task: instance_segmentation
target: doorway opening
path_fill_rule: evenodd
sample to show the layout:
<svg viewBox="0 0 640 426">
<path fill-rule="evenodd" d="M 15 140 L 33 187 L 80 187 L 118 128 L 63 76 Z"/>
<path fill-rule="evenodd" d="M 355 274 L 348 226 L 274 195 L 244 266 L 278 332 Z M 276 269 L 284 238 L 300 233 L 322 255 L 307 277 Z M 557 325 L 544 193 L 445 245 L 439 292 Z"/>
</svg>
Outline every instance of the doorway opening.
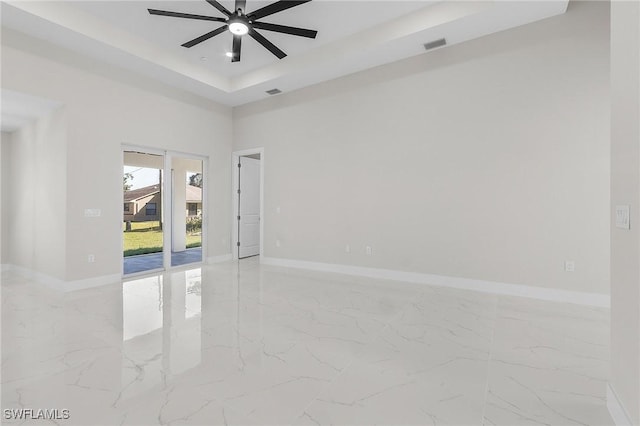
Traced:
<svg viewBox="0 0 640 426">
<path fill-rule="evenodd" d="M 123 148 L 123 274 L 127 275 L 161 271 L 170 267 L 176 267 L 189 264 L 201 263 L 205 257 L 206 227 L 205 220 L 206 208 L 205 183 L 207 158 L 163 151 L 143 150 Z"/>
<path fill-rule="evenodd" d="M 232 154 L 233 169 L 233 197 L 234 215 L 232 235 L 234 259 L 241 259 L 263 255 L 263 186 L 264 164 L 264 151 L 262 147 L 257 149 L 236 152 Z"/>
</svg>

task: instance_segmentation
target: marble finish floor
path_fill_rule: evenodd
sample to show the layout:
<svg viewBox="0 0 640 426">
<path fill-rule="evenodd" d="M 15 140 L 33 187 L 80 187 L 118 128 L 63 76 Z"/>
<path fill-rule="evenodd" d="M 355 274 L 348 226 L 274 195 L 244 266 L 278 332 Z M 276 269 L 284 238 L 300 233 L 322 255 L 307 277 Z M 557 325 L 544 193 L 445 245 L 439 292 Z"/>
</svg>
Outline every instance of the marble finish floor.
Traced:
<svg viewBox="0 0 640 426">
<path fill-rule="evenodd" d="M 451 289 L 262 266 L 254 258 L 242 261 L 159 275 L 66 294 L 50 290 L 8 271 L 2 274 L 2 424 L 147 425 L 372 425 L 612 425 L 605 404 L 605 388 L 608 375 L 609 310 Z M 69 420 L 7 420 L 5 409 L 68 409 Z"/>
</svg>

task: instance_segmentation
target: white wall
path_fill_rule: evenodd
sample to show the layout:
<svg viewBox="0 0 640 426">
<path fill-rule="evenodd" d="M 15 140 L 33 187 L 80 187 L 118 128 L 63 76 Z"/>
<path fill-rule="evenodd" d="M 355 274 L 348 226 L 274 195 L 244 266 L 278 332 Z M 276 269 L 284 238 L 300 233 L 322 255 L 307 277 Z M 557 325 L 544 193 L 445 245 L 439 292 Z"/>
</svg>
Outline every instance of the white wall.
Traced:
<svg viewBox="0 0 640 426">
<path fill-rule="evenodd" d="M 640 425 L 640 2 L 612 1 L 611 6 L 611 195 L 611 212 L 618 205 L 630 205 L 631 219 L 631 230 L 618 229 L 611 222 L 611 385 L 634 424 Z"/>
<path fill-rule="evenodd" d="M 7 257 L 8 252 L 7 248 L 8 222 L 6 219 L 9 215 L 4 211 L 9 208 L 10 202 L 8 187 L 6 187 L 8 182 L 10 164 L 9 160 L 11 140 L 11 134 L 7 132 L 1 132 L 0 135 L 0 265 L 4 266 L 9 264 L 9 261 Z"/>
<path fill-rule="evenodd" d="M 392 269 L 607 294 L 609 290 L 609 12 L 607 3 L 571 2 L 568 12 L 562 16 L 448 48 L 257 103 L 234 109 L 234 150 L 265 146 L 265 256 Z M 564 260 L 576 261 L 576 272 L 564 272 Z M 373 256 L 364 255 L 367 244 L 373 247 Z"/>
<path fill-rule="evenodd" d="M 4 184 L 8 191 L 4 213 L 7 224 L 7 234 L 3 234 L 3 240 L 6 238 L 8 263 L 42 273 L 54 278 L 61 279 L 65 278 L 66 226 L 66 206 L 67 192 L 66 183 L 67 169 L 66 142 L 67 138 L 65 113 L 64 108 L 58 108 L 38 119 L 31 122 L 12 134 L 10 140 L 8 176 Z"/>
<path fill-rule="evenodd" d="M 123 143 L 209 156 L 209 185 L 210 227 L 208 236 L 209 254 L 213 256 L 229 253 L 230 197 L 231 109 L 140 78 L 75 55 L 67 51 L 3 29 L 2 64 L 3 88 L 59 101 L 64 104 L 68 131 L 66 150 L 67 175 L 65 180 L 50 180 L 41 183 L 49 188 L 61 186 L 66 187 L 65 216 L 60 226 L 66 229 L 66 255 L 64 279 L 68 281 L 119 274 L 122 260 L 121 231 L 122 211 L 122 160 L 121 147 Z M 98 218 L 85 218 L 85 208 L 99 208 L 103 215 Z M 87 263 L 88 254 L 95 254 L 95 263 Z"/>
</svg>

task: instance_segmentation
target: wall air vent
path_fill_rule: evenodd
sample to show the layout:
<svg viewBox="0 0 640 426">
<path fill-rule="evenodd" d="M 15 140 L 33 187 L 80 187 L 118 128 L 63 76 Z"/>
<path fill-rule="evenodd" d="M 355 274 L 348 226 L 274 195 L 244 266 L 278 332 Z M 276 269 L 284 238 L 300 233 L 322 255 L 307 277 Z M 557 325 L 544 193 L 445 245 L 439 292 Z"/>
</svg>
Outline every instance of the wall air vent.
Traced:
<svg viewBox="0 0 640 426">
<path fill-rule="evenodd" d="M 265 92 L 270 95 L 274 95 L 282 93 L 282 91 L 276 88 L 272 89 Z"/>
<path fill-rule="evenodd" d="M 446 39 L 444 38 L 440 38 L 442 39 L 435 40 L 424 44 L 424 46 L 425 50 L 429 50 L 446 45 Z"/>
</svg>

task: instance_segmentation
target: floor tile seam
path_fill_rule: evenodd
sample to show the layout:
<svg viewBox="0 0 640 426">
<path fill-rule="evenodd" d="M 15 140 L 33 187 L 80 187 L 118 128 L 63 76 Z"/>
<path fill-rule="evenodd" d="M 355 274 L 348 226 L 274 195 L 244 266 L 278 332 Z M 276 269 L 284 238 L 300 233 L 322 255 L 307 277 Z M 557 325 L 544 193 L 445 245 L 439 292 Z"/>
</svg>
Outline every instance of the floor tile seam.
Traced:
<svg viewBox="0 0 640 426">
<path fill-rule="evenodd" d="M 484 425 L 485 423 L 485 418 L 489 389 L 490 377 L 495 338 L 498 320 L 498 311 L 502 298 L 501 296 L 497 296 L 494 307 L 493 318 L 493 322 L 491 338 L 489 346 L 489 351 L 487 361 L 487 370 L 486 374 L 485 387 L 484 398 L 482 407 L 481 424 Z"/>
<path fill-rule="evenodd" d="M 293 424 L 293 422 L 306 413 L 308 408 L 312 406 L 324 392 L 331 388 L 334 384 L 354 363 L 357 359 L 361 358 L 362 352 L 354 354 L 354 355 L 348 364 L 326 384 L 306 406 L 291 421 L 285 424 Z M 398 311 L 395 315 L 386 322 L 379 330 L 371 341 L 367 343 L 363 351 L 381 338 L 382 333 L 390 326 L 390 324 L 401 317 L 407 307 L 412 303 L 409 299 Z M 425 292 L 421 292 L 422 295 Z"/>
</svg>

